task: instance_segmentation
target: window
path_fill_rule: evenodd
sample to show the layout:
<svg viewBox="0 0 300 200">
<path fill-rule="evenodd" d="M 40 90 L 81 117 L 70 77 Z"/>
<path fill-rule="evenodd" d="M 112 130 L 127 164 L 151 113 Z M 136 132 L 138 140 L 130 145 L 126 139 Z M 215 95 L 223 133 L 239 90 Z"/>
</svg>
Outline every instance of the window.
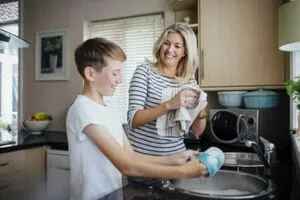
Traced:
<svg viewBox="0 0 300 200">
<path fill-rule="evenodd" d="M 161 14 L 152 15 L 135 17 L 112 20 L 98 21 L 90 23 L 89 28 L 89 38 L 98 37 L 102 37 L 112 41 L 118 44 L 122 47 L 125 52 L 127 56 L 127 60 L 124 67 L 123 74 L 123 78 L 122 82 L 118 88 L 117 88 L 113 97 L 106 98 L 106 102 L 112 106 L 117 113 L 121 111 L 122 117 L 122 123 L 127 121 L 126 117 L 128 105 L 128 95 L 129 83 L 137 65 L 145 62 L 145 59 L 152 59 L 152 51 L 154 43 L 160 35 L 163 29 L 163 19 Z"/>
<path fill-rule="evenodd" d="M 0 52 L 0 119 L 6 123 L 11 124 L 17 122 L 18 112 L 18 95 L 19 73 L 19 56 L 18 49 L 2 49 Z M 0 3 L 0 28 L 15 35 L 19 35 L 19 0 L 2 0 Z M 2 134 L 1 140 L 6 140 L 5 135 Z M 17 130 L 17 126 L 13 126 L 15 132 Z"/>
<path fill-rule="evenodd" d="M 297 76 L 300 76 L 300 52 L 292 52 L 290 56 L 291 70 L 291 76 L 290 78 L 292 79 Z M 295 129 L 297 129 L 298 124 L 297 120 L 298 112 L 299 112 L 296 107 L 296 105 L 291 99 L 291 104 L 290 102 L 291 108 L 291 121 L 290 128 Z"/>
</svg>

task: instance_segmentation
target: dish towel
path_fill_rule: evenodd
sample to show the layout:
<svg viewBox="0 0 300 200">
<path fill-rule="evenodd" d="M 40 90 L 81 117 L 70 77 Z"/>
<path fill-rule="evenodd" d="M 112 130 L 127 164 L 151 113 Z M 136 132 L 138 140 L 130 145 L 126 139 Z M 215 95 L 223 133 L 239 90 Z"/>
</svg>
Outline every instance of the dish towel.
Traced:
<svg viewBox="0 0 300 200">
<path fill-rule="evenodd" d="M 162 94 L 162 102 L 169 100 L 175 96 L 179 91 L 189 89 L 196 91 L 198 95 L 195 106 L 191 108 L 181 107 L 177 110 L 171 111 L 163 115 L 158 118 L 156 123 L 156 127 L 158 131 L 158 135 L 162 136 L 173 137 L 179 137 L 183 136 L 189 132 L 189 129 L 199 113 L 201 111 L 207 106 L 207 94 L 198 87 L 200 86 L 192 86 L 186 85 L 179 88 L 171 88 L 171 87 L 163 89 Z"/>
</svg>

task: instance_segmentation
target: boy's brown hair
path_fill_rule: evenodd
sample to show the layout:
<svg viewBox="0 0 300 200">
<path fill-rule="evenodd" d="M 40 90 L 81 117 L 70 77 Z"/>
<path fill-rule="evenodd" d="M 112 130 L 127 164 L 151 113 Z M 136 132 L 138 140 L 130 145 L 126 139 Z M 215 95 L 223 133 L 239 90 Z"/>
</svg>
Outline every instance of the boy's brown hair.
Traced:
<svg viewBox="0 0 300 200">
<path fill-rule="evenodd" d="M 75 51 L 75 62 L 77 66 L 77 70 L 84 79 L 84 70 L 87 66 L 92 67 L 97 71 L 101 71 L 103 68 L 107 66 L 107 58 L 111 58 L 122 62 L 126 60 L 126 55 L 122 49 L 116 44 L 110 41 L 103 38 L 93 38 L 87 40 L 80 45 L 79 45 Z"/>
</svg>

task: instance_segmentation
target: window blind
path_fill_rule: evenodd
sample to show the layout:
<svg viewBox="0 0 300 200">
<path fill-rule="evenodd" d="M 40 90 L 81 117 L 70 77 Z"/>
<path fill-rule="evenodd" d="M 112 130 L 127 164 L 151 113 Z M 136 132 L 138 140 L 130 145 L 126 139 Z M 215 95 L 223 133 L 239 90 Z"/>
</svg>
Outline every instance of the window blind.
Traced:
<svg viewBox="0 0 300 200">
<path fill-rule="evenodd" d="M 18 0 L 0 0 L 0 24 L 16 23 L 19 19 L 19 4 Z"/>
<path fill-rule="evenodd" d="M 152 51 L 154 43 L 160 35 L 163 30 L 164 25 L 163 22 L 163 18 L 161 14 L 156 14 L 152 15 L 142 16 L 111 20 L 93 22 L 89 24 L 89 38 L 98 37 L 105 38 L 114 42 L 121 46 L 125 52 L 127 56 L 127 60 L 125 63 L 123 71 L 123 78 L 122 82 L 116 90 L 114 96 L 105 98 L 106 103 L 110 105 L 115 112 L 120 112 L 122 121 L 124 123 L 128 120 L 126 119 L 128 106 L 128 94 L 129 84 L 134 71 L 138 65 L 143 63 L 147 59 L 153 60 Z"/>
<path fill-rule="evenodd" d="M 291 55 L 290 60 L 291 70 L 290 75 L 290 79 L 296 79 L 294 78 L 300 76 L 300 52 L 298 51 L 296 52 L 292 52 Z M 290 120 L 291 118 L 290 127 L 291 129 L 295 129 L 300 128 L 298 123 L 298 119 L 299 111 L 297 108 L 296 103 L 291 98 L 290 105 Z"/>
</svg>

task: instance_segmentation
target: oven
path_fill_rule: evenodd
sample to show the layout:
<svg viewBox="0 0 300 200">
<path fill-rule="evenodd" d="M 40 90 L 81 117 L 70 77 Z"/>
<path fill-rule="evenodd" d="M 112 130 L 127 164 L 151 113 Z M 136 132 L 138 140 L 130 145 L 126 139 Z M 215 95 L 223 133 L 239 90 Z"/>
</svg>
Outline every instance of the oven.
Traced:
<svg viewBox="0 0 300 200">
<path fill-rule="evenodd" d="M 225 144 L 229 144 L 235 146 L 245 146 L 243 143 L 244 140 L 249 140 L 258 142 L 258 138 L 262 136 L 277 146 L 287 145 L 288 138 L 286 132 L 288 128 L 284 118 L 278 110 L 274 109 L 248 109 L 229 108 L 225 109 L 211 109 L 209 113 L 209 123 L 210 131 L 209 137 L 213 142 Z"/>
<path fill-rule="evenodd" d="M 230 144 L 238 146 L 242 145 L 243 141 L 246 139 L 250 140 L 257 141 L 258 137 L 258 128 L 259 124 L 258 119 L 258 110 L 240 109 L 212 109 L 209 114 L 210 128 L 211 138 L 214 142 L 226 144 Z"/>
</svg>

